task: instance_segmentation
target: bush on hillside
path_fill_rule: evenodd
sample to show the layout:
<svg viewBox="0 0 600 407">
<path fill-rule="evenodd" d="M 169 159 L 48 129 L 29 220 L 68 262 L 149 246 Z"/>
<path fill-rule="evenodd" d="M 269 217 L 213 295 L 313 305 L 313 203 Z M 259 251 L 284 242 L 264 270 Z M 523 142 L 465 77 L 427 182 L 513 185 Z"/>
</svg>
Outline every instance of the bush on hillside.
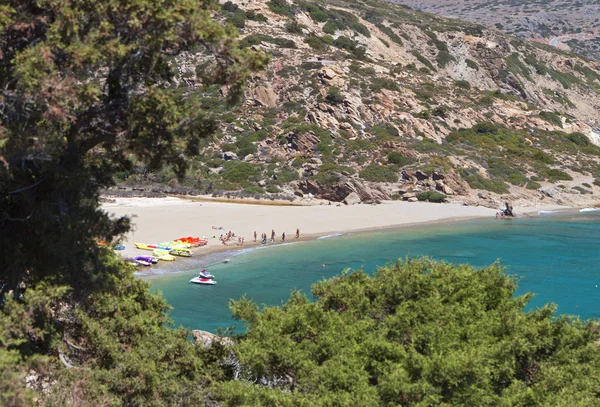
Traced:
<svg viewBox="0 0 600 407">
<path fill-rule="evenodd" d="M 417 194 L 416 197 L 419 201 L 425 201 L 435 203 L 442 203 L 446 201 L 448 197 L 444 194 L 436 191 L 425 191 Z"/>
<path fill-rule="evenodd" d="M 397 165 L 397 166 L 401 167 L 412 164 L 416 160 L 412 159 L 414 158 L 408 157 L 399 152 L 393 151 L 395 152 L 390 152 L 387 157 L 388 161 L 388 163 Z"/>
<path fill-rule="evenodd" d="M 378 182 L 398 182 L 398 175 L 396 171 L 390 167 L 371 164 L 363 169 L 360 173 L 360 177 L 367 181 Z"/>
</svg>

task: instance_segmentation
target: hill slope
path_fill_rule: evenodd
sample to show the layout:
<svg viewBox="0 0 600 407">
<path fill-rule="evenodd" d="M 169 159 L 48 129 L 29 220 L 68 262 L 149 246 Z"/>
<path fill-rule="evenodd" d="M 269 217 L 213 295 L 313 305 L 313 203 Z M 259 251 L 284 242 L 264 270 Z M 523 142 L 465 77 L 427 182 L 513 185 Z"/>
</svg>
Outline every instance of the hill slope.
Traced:
<svg viewBox="0 0 600 407">
<path fill-rule="evenodd" d="M 171 186 L 153 189 L 199 193 L 254 195 L 293 199 L 308 195 L 336 201 L 371 201 L 385 199 L 444 199 L 428 191 L 439 191 L 454 201 L 498 207 L 505 199 L 585 205 L 596 203 L 600 192 L 600 136 L 593 129 L 600 120 L 600 76 L 598 65 L 539 44 L 525 42 L 475 24 L 442 18 L 385 2 L 330 1 L 326 3 L 277 0 L 268 2 L 252 0 L 226 3 L 217 18 L 237 26 L 241 32 L 240 46 L 263 50 L 272 57 L 267 70 L 251 79 L 245 103 L 230 111 L 219 101 L 226 90 L 197 84 L 196 71 L 208 68 L 201 53 L 171 61 L 180 73 L 174 82 L 185 92 L 203 92 L 206 112 L 219 117 L 220 134 L 204 146 L 202 157 L 196 157 L 192 172 L 180 185 L 170 171 L 150 175 L 142 170 L 125 181 L 131 185 L 167 183 Z"/>
<path fill-rule="evenodd" d="M 506 33 L 511 34 L 524 38 L 532 38 L 567 50 L 571 50 L 592 59 L 600 60 L 600 23 L 597 17 L 600 13 L 600 3 L 596 0 L 585 0 L 574 3 L 570 1 L 560 0 L 545 0 L 541 1 L 527 0 L 477 0 L 473 1 L 455 0 L 394 0 L 394 2 L 406 5 L 421 10 L 453 18 L 460 18 L 471 21 L 476 21 L 491 27 L 495 27 Z"/>
</svg>

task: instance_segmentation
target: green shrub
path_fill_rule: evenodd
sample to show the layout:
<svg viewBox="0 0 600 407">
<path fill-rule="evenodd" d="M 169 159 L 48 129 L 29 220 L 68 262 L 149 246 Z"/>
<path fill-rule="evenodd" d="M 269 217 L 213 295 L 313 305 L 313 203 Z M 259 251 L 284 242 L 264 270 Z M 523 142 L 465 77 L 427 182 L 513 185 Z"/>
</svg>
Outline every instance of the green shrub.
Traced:
<svg viewBox="0 0 600 407">
<path fill-rule="evenodd" d="M 280 190 L 278 186 L 274 185 L 270 185 L 266 188 L 266 192 L 271 193 L 279 193 Z"/>
<path fill-rule="evenodd" d="M 413 51 L 413 55 L 417 58 L 417 60 L 427 67 L 430 70 L 435 72 L 436 70 L 431 62 L 425 57 L 417 51 Z"/>
<path fill-rule="evenodd" d="M 287 16 L 291 16 L 293 14 L 293 10 L 291 5 L 285 0 L 270 0 L 270 1 L 266 3 L 270 10 L 275 13 Z"/>
<path fill-rule="evenodd" d="M 405 156 L 399 152 L 393 151 L 395 152 L 390 152 L 387 157 L 388 161 L 390 164 L 394 164 L 400 167 L 403 167 L 412 164 L 415 160 L 412 158 Z"/>
<path fill-rule="evenodd" d="M 319 51 L 326 51 L 331 44 L 333 46 L 334 40 L 331 36 L 327 35 L 320 37 L 311 34 L 305 38 L 305 42 L 312 48 Z"/>
<path fill-rule="evenodd" d="M 301 35 L 303 33 L 303 29 L 308 28 L 304 25 L 299 23 L 297 20 L 294 19 L 289 21 L 288 22 L 285 27 L 288 33 Z"/>
<path fill-rule="evenodd" d="M 330 87 L 328 90 L 327 95 L 325 99 L 329 104 L 333 105 L 337 105 L 342 104 L 344 100 L 344 96 L 341 93 L 339 88 L 335 87 Z"/>
<path fill-rule="evenodd" d="M 330 186 L 336 183 L 340 178 L 339 174 L 346 174 L 351 175 L 356 172 L 353 168 L 335 164 L 322 164 L 319 168 L 319 172 L 314 178 L 318 181 L 326 185 Z"/>
<path fill-rule="evenodd" d="M 572 176 L 571 176 L 567 173 L 558 169 L 549 169 L 545 174 L 550 182 L 563 181 L 561 180 L 569 181 L 573 180 Z"/>
<path fill-rule="evenodd" d="M 383 78 L 372 78 L 369 87 L 372 92 L 378 92 L 382 89 L 385 89 L 393 91 L 398 91 L 400 86 L 394 81 L 389 79 Z"/>
<path fill-rule="evenodd" d="M 589 188 L 593 188 L 592 187 L 589 183 L 582 183 L 582 186 Z"/>
<path fill-rule="evenodd" d="M 416 195 L 416 198 L 420 201 L 426 201 L 436 203 L 442 203 L 446 201 L 448 197 L 444 194 L 436 191 L 424 191 L 426 192 L 421 192 Z"/>
<path fill-rule="evenodd" d="M 240 183 L 249 181 L 255 179 L 260 173 L 260 167 L 256 165 L 248 163 L 242 162 L 237 162 L 229 161 L 224 164 L 224 169 L 221 174 L 224 179 L 231 182 Z"/>
<path fill-rule="evenodd" d="M 591 144 L 588 137 L 585 135 L 579 132 L 573 132 L 575 133 L 570 133 L 567 137 L 568 140 L 579 146 L 587 146 Z"/>
<path fill-rule="evenodd" d="M 241 29 L 245 28 L 246 15 L 244 11 L 240 9 L 239 9 L 234 12 L 229 14 L 230 15 L 226 18 L 226 22 L 236 27 L 237 28 Z"/>
<path fill-rule="evenodd" d="M 324 25 L 323 30 L 324 32 L 331 35 L 334 35 L 337 30 L 336 24 L 334 22 L 330 21 L 329 21 Z"/>
<path fill-rule="evenodd" d="M 456 81 L 455 82 L 455 86 L 456 86 L 463 89 L 467 89 L 467 90 L 471 88 L 471 86 L 469 82 L 465 80 L 458 80 Z"/>
<path fill-rule="evenodd" d="M 474 70 L 478 71 L 479 69 L 479 68 L 478 64 L 474 61 L 470 59 L 466 59 L 465 61 L 467 66 L 468 67 Z"/>
<path fill-rule="evenodd" d="M 478 122 L 472 129 L 478 134 L 494 134 L 498 133 L 499 129 L 499 128 L 495 123 L 487 122 Z"/>
<path fill-rule="evenodd" d="M 390 167 L 371 164 L 363 169 L 360 173 L 360 177 L 367 181 L 378 182 L 398 182 L 398 175 L 396 171 Z"/>
<path fill-rule="evenodd" d="M 595 186 L 599 186 L 600 188 L 600 178 L 596 178 L 593 183 Z"/>
<path fill-rule="evenodd" d="M 244 157 L 248 155 L 249 154 L 254 154 L 256 151 L 256 147 L 252 142 L 249 137 L 245 137 L 247 138 L 240 138 L 235 144 L 237 148 L 237 153 L 240 157 Z"/>
<path fill-rule="evenodd" d="M 539 116 L 548 122 L 555 125 L 559 127 L 562 127 L 562 121 L 560 117 L 560 116 L 553 112 L 545 111 L 541 111 L 543 112 L 540 112 Z"/>
<path fill-rule="evenodd" d="M 476 170 L 466 170 L 461 173 L 461 177 L 468 183 L 471 188 L 476 189 L 486 190 L 500 194 L 508 193 L 509 190 L 505 182 L 501 180 L 494 180 L 485 178 L 479 174 Z"/>
<path fill-rule="evenodd" d="M 450 62 L 453 62 L 457 60 L 450 54 L 446 51 L 439 51 L 436 57 L 436 61 L 439 67 L 443 68 L 447 66 Z"/>
<path fill-rule="evenodd" d="M 541 189 L 541 184 L 538 183 L 538 182 L 531 180 L 527 183 L 526 187 L 527 189 L 532 190 L 538 190 L 540 187 Z"/>
<path fill-rule="evenodd" d="M 246 18 L 249 20 L 261 22 L 265 22 L 269 20 L 264 15 L 260 13 L 256 13 L 255 11 L 251 10 L 250 11 L 246 11 Z"/>
<path fill-rule="evenodd" d="M 554 158 L 550 155 L 539 149 L 535 149 L 533 153 L 533 159 L 540 162 L 547 164 L 552 164 L 555 162 Z"/>
<path fill-rule="evenodd" d="M 246 188 L 244 188 L 243 193 L 250 195 L 263 194 L 265 194 L 265 190 L 262 188 L 258 186 L 250 186 Z"/>
<path fill-rule="evenodd" d="M 392 30 L 392 28 L 386 26 L 380 23 L 377 23 L 376 25 L 378 29 L 387 35 L 392 41 L 401 46 L 403 46 L 403 42 L 399 36 Z"/>
<path fill-rule="evenodd" d="M 571 189 L 578 191 L 581 194 L 591 194 L 594 192 L 585 189 L 579 186 L 576 186 Z"/>
</svg>

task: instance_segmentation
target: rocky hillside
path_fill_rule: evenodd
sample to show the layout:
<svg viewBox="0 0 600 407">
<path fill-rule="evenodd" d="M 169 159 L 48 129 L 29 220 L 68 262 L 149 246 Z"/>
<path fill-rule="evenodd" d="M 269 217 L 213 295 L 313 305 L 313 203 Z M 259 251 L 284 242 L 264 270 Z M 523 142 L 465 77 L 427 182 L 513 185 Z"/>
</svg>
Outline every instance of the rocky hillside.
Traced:
<svg viewBox="0 0 600 407">
<path fill-rule="evenodd" d="M 538 40 L 563 49 L 573 51 L 592 59 L 600 60 L 600 2 L 596 0 L 585 0 L 574 2 L 567 0 L 416 0 L 391 0 L 397 3 L 407 5 L 414 8 L 448 17 L 475 21 L 519 37 Z"/>
<path fill-rule="evenodd" d="M 577 205 L 594 205 L 600 194 L 600 130 L 593 131 L 600 121 L 600 78 L 599 65 L 533 42 L 526 42 L 475 24 L 442 18 L 385 2 L 332 1 L 324 2 L 243 0 L 225 3 L 215 18 L 236 26 L 241 34 L 240 46 L 261 50 L 272 56 L 267 69 L 251 78 L 245 102 L 231 110 L 221 103 L 226 90 L 199 84 L 195 73 L 210 67 L 200 53 L 173 60 L 175 86 L 188 93 L 201 92 L 207 114 L 219 119 L 219 134 L 204 145 L 187 178 L 180 183 L 168 169 L 160 173 L 147 173 L 142 167 L 122 181 L 121 188 L 134 185 L 147 191 L 228 194 L 290 199 L 321 198 L 334 201 L 365 202 L 390 199 L 443 201 L 447 200 L 498 207 L 505 199 Z"/>
</svg>

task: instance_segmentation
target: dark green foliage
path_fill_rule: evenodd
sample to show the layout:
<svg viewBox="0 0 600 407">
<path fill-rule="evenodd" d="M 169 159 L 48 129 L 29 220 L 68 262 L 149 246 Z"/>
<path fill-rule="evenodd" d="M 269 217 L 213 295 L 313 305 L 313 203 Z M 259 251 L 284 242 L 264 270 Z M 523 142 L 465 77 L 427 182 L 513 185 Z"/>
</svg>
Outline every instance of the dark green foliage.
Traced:
<svg viewBox="0 0 600 407">
<path fill-rule="evenodd" d="M 538 190 L 540 187 L 541 189 L 541 184 L 538 183 L 538 182 L 531 180 L 527 182 L 526 187 L 527 189 L 534 190 Z"/>
<path fill-rule="evenodd" d="M 367 181 L 378 182 L 398 182 L 398 174 L 396 170 L 388 166 L 384 166 L 372 164 L 363 169 L 360 173 L 360 177 Z"/>
<path fill-rule="evenodd" d="M 555 125 L 555 126 L 562 127 L 562 121 L 560 117 L 560 116 L 553 112 L 545 111 L 543 111 L 538 115 L 548 122 Z"/>
<path fill-rule="evenodd" d="M 339 88 L 335 87 L 332 87 L 328 89 L 327 95 L 325 99 L 329 104 L 333 105 L 337 105 L 343 103 L 344 99 L 344 97 L 341 93 Z"/>
<path fill-rule="evenodd" d="M 222 174 L 223 179 L 235 183 L 243 183 L 249 181 L 257 180 L 257 176 L 260 174 L 260 170 L 259 166 L 250 163 L 233 161 L 228 161 L 230 162 L 225 162 Z"/>
<path fill-rule="evenodd" d="M 584 189 L 585 188 L 578 186 L 576 186 L 571 189 L 578 191 L 581 194 L 591 194 L 594 192 Z"/>
<path fill-rule="evenodd" d="M 550 155 L 541 150 L 537 149 L 535 149 L 533 155 L 534 160 L 538 161 L 545 164 L 552 164 L 555 162 L 554 158 Z"/>
<path fill-rule="evenodd" d="M 292 34 L 296 34 L 300 35 L 304 32 L 302 30 L 306 28 L 307 27 L 302 24 L 300 24 L 297 20 L 293 19 L 288 22 L 285 27 L 286 27 L 286 31 Z"/>
<path fill-rule="evenodd" d="M 377 28 L 387 35 L 392 41 L 401 46 L 403 46 L 404 45 L 402 39 L 394 32 L 392 28 L 384 25 L 380 23 L 379 23 L 375 25 L 377 26 Z"/>
<path fill-rule="evenodd" d="M 337 30 L 337 27 L 335 23 L 331 21 L 329 21 L 324 25 L 323 30 L 326 34 L 334 35 Z"/>
<path fill-rule="evenodd" d="M 0 169 L 0 227 L 4 262 L 0 277 L 5 283 L 1 296 L 11 289 L 17 297 L 21 287 L 33 287 L 40 283 L 68 286 L 84 310 L 89 292 L 107 290 L 118 281 L 111 276 L 120 275 L 121 264 L 110 261 L 112 253 L 95 240 L 116 241 L 130 228 L 128 219 L 112 219 L 98 206 L 99 190 L 114 185 L 114 175 L 131 171 L 133 158 L 151 172 L 167 163 L 181 179 L 190 163 L 186 158 L 197 154 L 202 139 L 212 134 L 218 126 L 199 94 L 184 95 L 170 84 L 174 75 L 169 62 L 177 55 L 194 47 L 199 37 L 224 60 L 238 62 L 222 67 L 210 77 L 210 84 L 233 86 L 230 98 L 218 101 L 224 107 L 241 95 L 249 69 L 262 67 L 267 58 L 238 48 L 228 32 L 211 17 L 206 5 L 177 0 L 164 4 L 142 0 L 138 5 L 112 0 L 95 3 L 76 2 L 68 6 L 52 0 L 39 7 L 0 6 L 0 97 L 3 113 L 0 117 L 0 155 L 4 163 Z"/>
<path fill-rule="evenodd" d="M 239 41 L 239 48 L 245 48 L 261 44 L 262 42 L 266 42 L 271 43 L 277 45 L 282 48 L 288 48 L 292 49 L 296 48 L 295 42 L 289 39 L 272 37 L 267 35 L 261 34 L 252 34 Z"/>
<path fill-rule="evenodd" d="M 508 165 L 505 161 L 497 159 L 489 159 L 487 162 L 488 166 L 487 170 L 492 177 L 506 181 L 514 185 L 521 186 L 525 185 L 528 181 L 527 177 L 523 173 L 521 170 L 512 167 Z"/>
<path fill-rule="evenodd" d="M 415 160 L 411 158 L 404 155 L 399 152 L 390 152 L 387 157 L 389 163 L 397 165 L 399 167 L 404 167 L 404 166 L 412 164 Z"/>
<path fill-rule="evenodd" d="M 416 197 L 419 201 L 425 201 L 435 203 L 442 203 L 446 201 L 448 197 L 444 194 L 436 191 L 425 191 L 417 194 Z"/>
<path fill-rule="evenodd" d="M 378 269 L 372 277 L 361 271 L 346 271 L 342 275 L 313 285 L 314 302 L 296 291 L 282 307 L 266 307 L 262 309 L 246 298 L 230 303 L 234 316 L 243 320 L 249 328 L 234 350 L 245 370 L 240 381 L 227 383 L 218 398 L 227 404 L 264 405 L 466 406 L 541 405 L 548 406 L 595 405 L 597 398 L 595 385 L 600 379 L 600 354 L 597 350 L 598 328 L 594 322 L 584 324 L 577 319 L 556 315 L 554 305 L 527 312 L 523 311 L 532 295 L 516 296 L 516 281 L 505 274 L 498 264 L 478 270 L 466 265 L 459 266 L 422 259 L 402 261 Z M 252 378 L 261 377 L 268 381 L 286 375 L 290 378 L 275 389 L 248 385 Z"/>
<path fill-rule="evenodd" d="M 427 67 L 430 70 L 435 72 L 436 70 L 431 62 L 425 57 L 422 54 L 415 50 L 414 52 L 413 50 L 413 54 L 417 59 L 417 60 Z"/>
<path fill-rule="evenodd" d="M 572 176 L 565 172 L 561 170 L 557 169 L 551 169 L 547 171 L 544 174 L 550 182 L 565 181 L 569 181 L 573 180 Z"/>
<path fill-rule="evenodd" d="M 501 180 L 494 180 L 485 178 L 479 174 L 476 170 L 466 170 L 461 172 L 461 177 L 468 183 L 471 188 L 476 189 L 486 190 L 500 194 L 508 193 L 509 191 L 507 185 Z"/>
<path fill-rule="evenodd" d="M 587 146 L 591 144 L 590 140 L 587 136 L 583 134 L 578 132 L 573 132 L 575 133 L 570 133 L 567 137 L 568 140 L 579 146 Z"/>
<path fill-rule="evenodd" d="M 593 183 L 595 186 L 599 186 L 600 188 L 600 178 L 596 178 Z"/>
<path fill-rule="evenodd" d="M 517 77 L 521 76 L 531 81 L 532 79 L 530 70 L 526 66 L 520 59 L 520 54 L 514 53 L 504 59 L 507 65 L 507 69 L 511 72 Z"/>
<path fill-rule="evenodd" d="M 370 31 L 362 24 L 361 24 L 356 16 L 346 11 L 337 9 L 328 9 L 318 4 L 299 1 L 298 4 L 303 10 L 307 11 L 310 16 L 314 21 L 319 23 L 326 22 L 325 26 L 327 27 L 326 33 L 334 34 L 338 30 L 350 29 L 359 34 L 370 37 Z"/>
<path fill-rule="evenodd" d="M 333 164 L 322 164 L 319 168 L 319 173 L 315 176 L 315 180 L 330 186 L 334 184 L 339 181 L 340 177 L 344 175 L 351 175 L 356 172 L 353 168 L 345 166 Z"/>
<path fill-rule="evenodd" d="M 436 57 L 436 61 L 439 67 L 442 68 L 446 67 L 450 62 L 455 62 L 456 60 L 452 55 L 445 51 L 439 51 Z"/>
<path fill-rule="evenodd" d="M 334 43 L 334 39 L 331 36 L 327 35 L 321 37 L 311 34 L 306 37 L 304 41 L 312 48 L 319 51 L 326 51 Z"/>
<path fill-rule="evenodd" d="M 293 14 L 293 10 L 290 4 L 285 0 L 271 0 L 266 3 L 269 8 L 272 12 L 286 16 L 290 16 Z"/>
<path fill-rule="evenodd" d="M 395 81 L 385 78 L 380 78 L 374 77 L 376 78 L 372 78 L 369 87 L 372 92 L 378 92 L 382 89 L 385 89 L 395 91 L 399 91 L 399 86 Z"/>
<path fill-rule="evenodd" d="M 465 80 L 457 80 L 456 82 L 455 80 L 455 85 L 460 88 L 464 89 L 468 89 L 467 90 L 471 88 L 471 86 L 469 82 Z"/>
<path fill-rule="evenodd" d="M 479 69 L 479 68 L 478 64 L 474 61 L 470 59 L 466 59 L 465 61 L 467 66 L 468 67 L 474 70 L 478 71 Z"/>
</svg>

